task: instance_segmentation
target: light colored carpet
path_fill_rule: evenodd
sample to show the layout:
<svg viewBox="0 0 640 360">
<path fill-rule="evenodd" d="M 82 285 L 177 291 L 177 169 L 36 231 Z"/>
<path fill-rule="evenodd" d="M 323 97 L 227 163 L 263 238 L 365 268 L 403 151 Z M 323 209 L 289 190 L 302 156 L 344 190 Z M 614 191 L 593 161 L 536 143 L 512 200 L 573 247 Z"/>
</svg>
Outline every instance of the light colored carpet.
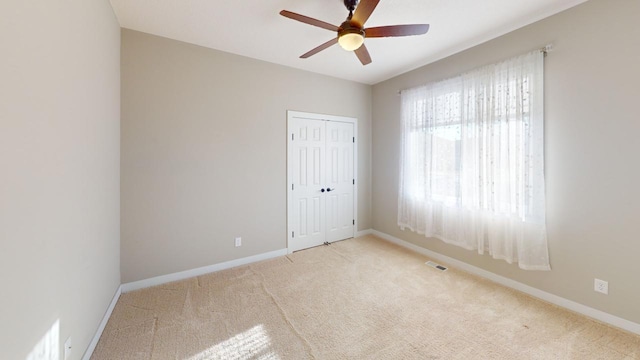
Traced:
<svg viewBox="0 0 640 360">
<path fill-rule="evenodd" d="M 91 359 L 257 359 L 572 359 L 640 359 L 640 337 L 615 329 L 485 280 L 454 269 L 441 272 L 425 265 L 425 257 L 371 236 L 367 236 L 298 252 L 284 257 L 122 295 Z"/>
</svg>

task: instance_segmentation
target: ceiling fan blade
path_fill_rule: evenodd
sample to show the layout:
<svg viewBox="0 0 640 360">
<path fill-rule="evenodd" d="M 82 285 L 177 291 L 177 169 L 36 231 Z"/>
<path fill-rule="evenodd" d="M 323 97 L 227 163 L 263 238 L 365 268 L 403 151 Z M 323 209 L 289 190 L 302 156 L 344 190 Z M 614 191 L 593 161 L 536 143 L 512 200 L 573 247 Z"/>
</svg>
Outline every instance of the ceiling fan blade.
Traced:
<svg viewBox="0 0 640 360">
<path fill-rule="evenodd" d="M 361 0 L 356 8 L 351 21 L 355 22 L 361 27 L 363 27 L 365 22 L 366 22 L 378 4 L 380 0 Z"/>
<path fill-rule="evenodd" d="M 429 29 L 429 24 L 412 24 L 410 25 L 404 25 L 386 26 L 369 28 L 365 29 L 365 37 L 367 38 L 408 36 L 425 34 Z"/>
<path fill-rule="evenodd" d="M 355 53 L 358 58 L 363 65 L 366 65 L 372 62 L 370 55 L 365 45 L 363 43 L 359 48 L 355 50 Z"/>
<path fill-rule="evenodd" d="M 339 29 L 337 26 L 309 17 L 295 13 L 286 10 L 282 10 L 279 14 L 283 16 L 295 20 L 308 24 L 319 27 L 329 30 L 334 31 L 338 31 Z"/>
<path fill-rule="evenodd" d="M 338 41 L 337 37 L 336 37 L 311 50 L 308 52 L 300 56 L 300 58 L 307 58 L 337 43 Z"/>
</svg>

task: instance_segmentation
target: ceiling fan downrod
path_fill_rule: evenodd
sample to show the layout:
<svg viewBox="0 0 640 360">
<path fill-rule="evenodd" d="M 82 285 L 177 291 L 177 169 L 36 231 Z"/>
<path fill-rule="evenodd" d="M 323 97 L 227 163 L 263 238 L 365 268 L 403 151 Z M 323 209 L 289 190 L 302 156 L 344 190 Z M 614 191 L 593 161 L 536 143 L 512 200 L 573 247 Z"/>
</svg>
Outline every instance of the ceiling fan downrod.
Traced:
<svg viewBox="0 0 640 360">
<path fill-rule="evenodd" d="M 349 11 L 349 14 L 348 19 L 351 19 L 353 15 L 353 11 L 354 11 L 358 3 L 358 0 L 344 0 L 344 4 Z"/>
</svg>

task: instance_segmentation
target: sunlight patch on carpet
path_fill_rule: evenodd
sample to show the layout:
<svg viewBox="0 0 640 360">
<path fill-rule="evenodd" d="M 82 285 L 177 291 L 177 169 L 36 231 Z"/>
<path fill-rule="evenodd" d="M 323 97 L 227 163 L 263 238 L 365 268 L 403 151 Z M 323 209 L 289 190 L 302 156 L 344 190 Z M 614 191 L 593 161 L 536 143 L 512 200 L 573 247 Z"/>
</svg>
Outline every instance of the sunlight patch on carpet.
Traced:
<svg viewBox="0 0 640 360">
<path fill-rule="evenodd" d="M 278 355 L 270 351 L 271 345 L 271 341 L 262 324 L 234 336 L 205 350 L 189 359 L 190 360 L 203 360 L 218 359 L 241 360 L 253 359 L 264 360 L 279 360 Z"/>
</svg>

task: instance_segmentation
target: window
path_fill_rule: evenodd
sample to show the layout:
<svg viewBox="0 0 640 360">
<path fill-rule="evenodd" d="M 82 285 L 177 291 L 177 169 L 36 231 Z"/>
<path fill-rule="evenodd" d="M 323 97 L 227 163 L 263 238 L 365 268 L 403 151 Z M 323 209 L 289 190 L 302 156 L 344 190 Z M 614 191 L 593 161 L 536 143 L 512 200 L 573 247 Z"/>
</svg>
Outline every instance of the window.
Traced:
<svg viewBox="0 0 640 360">
<path fill-rule="evenodd" d="M 398 218 L 398 226 L 466 248 L 490 253 L 493 257 L 519 263 L 523 269 L 549 270 L 545 223 L 543 121 L 543 53 L 536 52 L 482 68 L 447 80 L 404 91 L 402 95 L 402 148 Z"/>
</svg>

